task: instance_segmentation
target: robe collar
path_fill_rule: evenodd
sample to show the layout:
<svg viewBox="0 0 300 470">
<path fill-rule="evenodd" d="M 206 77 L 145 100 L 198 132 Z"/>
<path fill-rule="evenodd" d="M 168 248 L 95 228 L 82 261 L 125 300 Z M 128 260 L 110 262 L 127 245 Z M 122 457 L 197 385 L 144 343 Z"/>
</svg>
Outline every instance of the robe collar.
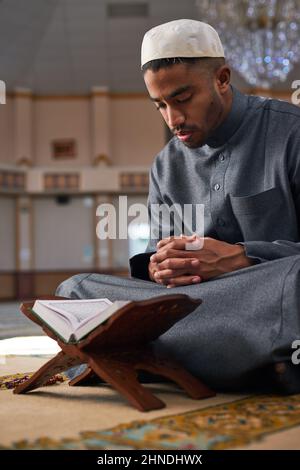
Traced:
<svg viewBox="0 0 300 470">
<path fill-rule="evenodd" d="M 240 126 L 242 122 L 245 115 L 248 104 L 248 97 L 237 90 L 235 87 L 231 86 L 232 92 L 233 93 L 232 100 L 232 105 L 230 111 L 225 119 L 215 131 L 207 140 L 204 144 L 213 148 L 217 148 L 222 146 L 228 142 L 235 133 Z"/>
</svg>

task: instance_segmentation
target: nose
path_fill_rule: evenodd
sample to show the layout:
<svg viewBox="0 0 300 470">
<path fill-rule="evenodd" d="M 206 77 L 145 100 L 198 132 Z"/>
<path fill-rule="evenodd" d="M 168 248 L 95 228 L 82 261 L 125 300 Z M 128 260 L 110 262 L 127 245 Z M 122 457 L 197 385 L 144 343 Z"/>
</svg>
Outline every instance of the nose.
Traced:
<svg viewBox="0 0 300 470">
<path fill-rule="evenodd" d="M 179 126 L 182 126 L 185 120 L 185 117 L 181 110 L 169 106 L 167 109 L 167 123 L 170 128 L 171 129 L 175 129 Z"/>
</svg>

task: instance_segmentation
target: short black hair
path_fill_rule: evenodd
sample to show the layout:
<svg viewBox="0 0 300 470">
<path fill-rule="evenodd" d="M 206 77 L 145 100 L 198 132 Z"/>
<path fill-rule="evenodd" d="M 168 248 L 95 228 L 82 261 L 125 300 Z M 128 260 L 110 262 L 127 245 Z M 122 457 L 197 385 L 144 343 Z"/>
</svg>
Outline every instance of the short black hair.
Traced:
<svg viewBox="0 0 300 470">
<path fill-rule="evenodd" d="M 225 59 L 222 57 L 215 58 L 209 57 L 176 57 L 174 58 L 165 58 L 152 60 L 144 64 L 141 69 L 144 75 L 147 70 L 151 70 L 152 72 L 156 72 L 163 68 L 167 68 L 177 64 L 185 64 L 190 65 L 201 64 L 206 68 L 212 71 L 216 70 L 220 67 L 225 64 Z"/>
</svg>

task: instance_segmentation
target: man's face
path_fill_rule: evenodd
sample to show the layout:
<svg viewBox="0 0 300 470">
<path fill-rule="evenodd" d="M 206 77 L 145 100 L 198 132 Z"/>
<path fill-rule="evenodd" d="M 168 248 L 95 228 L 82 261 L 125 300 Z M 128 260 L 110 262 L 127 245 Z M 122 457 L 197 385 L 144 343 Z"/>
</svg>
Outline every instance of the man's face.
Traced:
<svg viewBox="0 0 300 470">
<path fill-rule="evenodd" d="M 205 71 L 201 70 L 200 65 L 176 64 L 170 67 L 162 68 L 156 72 L 149 70 L 144 73 L 144 78 L 151 100 L 155 102 L 156 107 L 160 112 L 169 128 L 187 147 L 196 148 L 204 144 L 207 139 L 223 120 L 225 107 L 222 93 L 220 91 L 216 75 L 212 72 Z"/>
</svg>

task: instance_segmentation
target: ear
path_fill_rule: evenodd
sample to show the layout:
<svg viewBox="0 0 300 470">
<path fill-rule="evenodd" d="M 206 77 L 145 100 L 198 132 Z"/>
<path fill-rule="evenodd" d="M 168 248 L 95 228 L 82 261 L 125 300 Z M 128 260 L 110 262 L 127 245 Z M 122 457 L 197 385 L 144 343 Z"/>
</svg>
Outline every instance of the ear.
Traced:
<svg viewBox="0 0 300 470">
<path fill-rule="evenodd" d="M 230 68 L 226 65 L 224 65 L 218 69 L 216 73 L 216 82 L 219 90 L 221 94 L 222 94 L 226 93 L 229 88 L 230 84 L 231 72 Z"/>
</svg>

